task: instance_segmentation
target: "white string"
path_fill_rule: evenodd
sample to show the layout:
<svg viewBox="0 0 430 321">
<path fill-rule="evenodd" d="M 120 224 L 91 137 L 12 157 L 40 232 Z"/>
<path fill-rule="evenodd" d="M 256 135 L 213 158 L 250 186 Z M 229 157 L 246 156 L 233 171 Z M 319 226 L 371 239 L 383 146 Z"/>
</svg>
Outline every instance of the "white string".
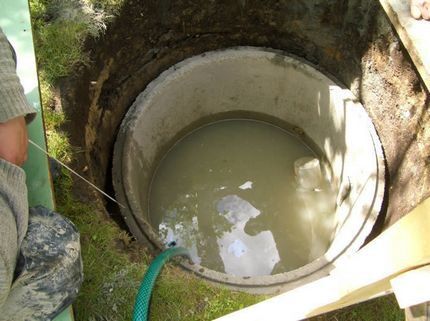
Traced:
<svg viewBox="0 0 430 321">
<path fill-rule="evenodd" d="M 102 190 L 91 182 L 82 176 L 65 164 L 59 160 L 51 156 L 47 151 L 31 140 L 27 140 L 34 146 L 48 156 L 53 159 L 65 168 L 91 186 L 99 192 L 111 200 L 123 208 L 127 208 L 125 206 L 120 203 L 115 199 Z"/>
</svg>

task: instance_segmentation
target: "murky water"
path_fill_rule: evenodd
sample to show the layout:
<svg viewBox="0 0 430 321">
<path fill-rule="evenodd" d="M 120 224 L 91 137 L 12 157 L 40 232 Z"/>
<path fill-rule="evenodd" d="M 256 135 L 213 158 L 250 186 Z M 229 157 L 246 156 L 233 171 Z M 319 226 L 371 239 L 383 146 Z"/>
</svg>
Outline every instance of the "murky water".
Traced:
<svg viewBox="0 0 430 321">
<path fill-rule="evenodd" d="M 335 198 L 327 182 L 321 179 L 316 186 L 304 188 L 299 186 L 300 180 L 295 178 L 294 161 L 304 157 L 319 157 L 296 137 L 281 129 L 266 123 L 249 120 L 229 120 L 211 124 L 194 131 L 176 144 L 161 162 L 152 182 L 149 205 L 151 223 L 159 232 L 160 237 L 166 244 L 174 241 L 190 250 L 193 261 L 214 270 L 240 276 L 269 275 L 288 271 L 300 267 L 325 253 L 331 240 L 334 220 Z"/>
</svg>

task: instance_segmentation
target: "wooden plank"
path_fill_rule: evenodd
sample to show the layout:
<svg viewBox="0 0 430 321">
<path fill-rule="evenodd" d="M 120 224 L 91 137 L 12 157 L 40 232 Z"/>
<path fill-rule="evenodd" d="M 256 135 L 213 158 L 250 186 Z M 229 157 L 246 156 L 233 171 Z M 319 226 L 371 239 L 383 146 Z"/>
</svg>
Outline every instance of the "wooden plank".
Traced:
<svg viewBox="0 0 430 321">
<path fill-rule="evenodd" d="M 407 50 L 422 79 L 428 90 L 430 90 L 430 42 L 427 40 L 430 33 L 430 21 L 419 20 L 413 19 L 410 13 L 409 1 L 403 0 L 380 0 L 380 2 L 391 22 L 398 34 L 403 44 Z"/>
<path fill-rule="evenodd" d="M 426 303 L 421 304 L 405 309 L 405 320 L 408 321 L 428 321 L 428 317 L 430 316 L 430 302 L 426 302 Z"/>
<path fill-rule="evenodd" d="M 279 321 L 292 321 L 299 320 L 367 300 L 373 297 L 390 292 L 391 288 L 390 280 L 405 272 L 430 263 L 430 234 L 428 230 L 430 223 L 430 200 L 429 198 L 410 213 L 401 219 L 349 259 L 332 271 L 331 275 L 239 311 L 217 319 L 219 321 L 260 321 L 264 320 Z"/>
<path fill-rule="evenodd" d="M 425 302 L 430 301 L 430 265 L 429 265 L 404 273 L 390 281 L 395 295 L 400 307 L 404 308 L 420 304 Z"/>
</svg>

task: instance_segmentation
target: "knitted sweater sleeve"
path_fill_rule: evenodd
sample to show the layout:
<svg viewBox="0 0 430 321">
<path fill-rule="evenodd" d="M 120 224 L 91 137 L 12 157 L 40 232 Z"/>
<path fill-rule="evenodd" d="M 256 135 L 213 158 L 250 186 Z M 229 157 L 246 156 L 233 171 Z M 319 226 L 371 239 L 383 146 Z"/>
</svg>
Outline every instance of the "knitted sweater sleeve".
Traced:
<svg viewBox="0 0 430 321">
<path fill-rule="evenodd" d="M 13 279 L 15 267 L 20 245 L 27 229 L 28 221 L 28 210 L 27 191 L 25 183 L 25 173 L 21 168 L 10 163 L 4 160 L 0 159 L 0 314 L 1 312 L 1 307 L 7 299 Z"/>
<path fill-rule="evenodd" d="M 20 246 L 26 232 L 28 223 L 28 210 L 27 191 L 25 183 L 25 173 L 21 168 L 10 163 L 0 158 L 0 311 L 9 293 L 13 279 L 16 262 Z M 23 88 L 15 71 L 14 51 L 0 28 L 0 123 L 19 116 L 25 116 L 28 122 L 36 115 L 34 109 L 30 106 L 25 97 Z"/>
<path fill-rule="evenodd" d="M 16 73 L 15 69 L 16 67 L 14 59 L 14 53 L 11 46 L 0 27 L 0 122 L 4 122 L 10 119 L 20 116 L 26 116 L 28 122 L 35 117 L 35 111 L 29 104 L 26 99 L 23 88 Z"/>
</svg>

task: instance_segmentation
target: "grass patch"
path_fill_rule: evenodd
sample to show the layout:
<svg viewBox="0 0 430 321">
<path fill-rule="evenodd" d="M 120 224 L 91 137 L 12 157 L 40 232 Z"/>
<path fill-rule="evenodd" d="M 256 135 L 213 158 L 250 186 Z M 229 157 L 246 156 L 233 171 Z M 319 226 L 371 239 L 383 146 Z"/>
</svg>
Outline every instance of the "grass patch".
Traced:
<svg viewBox="0 0 430 321">
<path fill-rule="evenodd" d="M 88 64 L 89 60 L 88 53 L 84 51 L 84 42 L 88 36 L 97 37 L 106 30 L 106 23 L 110 20 L 119 12 L 124 0 L 30 0 L 30 7 L 38 66 L 43 73 L 43 79 L 50 85 L 54 85 L 58 79 L 69 75 L 77 64 Z"/>
<path fill-rule="evenodd" d="M 102 10 L 106 12 L 110 15 L 115 15 L 119 13 L 119 11 L 123 4 L 125 0 L 86 0 L 97 9 Z"/>
<path fill-rule="evenodd" d="M 83 50 L 83 46 L 86 35 L 86 28 L 85 24 L 71 21 L 63 21 L 61 22 L 55 22 L 44 27 L 37 33 L 36 42 L 41 50 L 38 50 L 37 60 L 39 66 L 43 69 L 47 82 L 50 84 L 54 83 L 58 78 L 69 75 L 77 63 L 88 64 L 89 60 L 88 55 Z"/>
<path fill-rule="evenodd" d="M 249 294 L 232 291 L 218 287 L 213 286 L 206 282 L 176 268 L 171 267 L 166 270 L 158 281 L 154 291 L 151 307 L 151 311 L 150 320 L 159 321 L 165 320 L 169 321 L 188 320 L 192 321 L 205 320 L 212 320 L 221 316 L 258 302 L 265 298 L 261 296 L 254 296 Z"/>
</svg>

